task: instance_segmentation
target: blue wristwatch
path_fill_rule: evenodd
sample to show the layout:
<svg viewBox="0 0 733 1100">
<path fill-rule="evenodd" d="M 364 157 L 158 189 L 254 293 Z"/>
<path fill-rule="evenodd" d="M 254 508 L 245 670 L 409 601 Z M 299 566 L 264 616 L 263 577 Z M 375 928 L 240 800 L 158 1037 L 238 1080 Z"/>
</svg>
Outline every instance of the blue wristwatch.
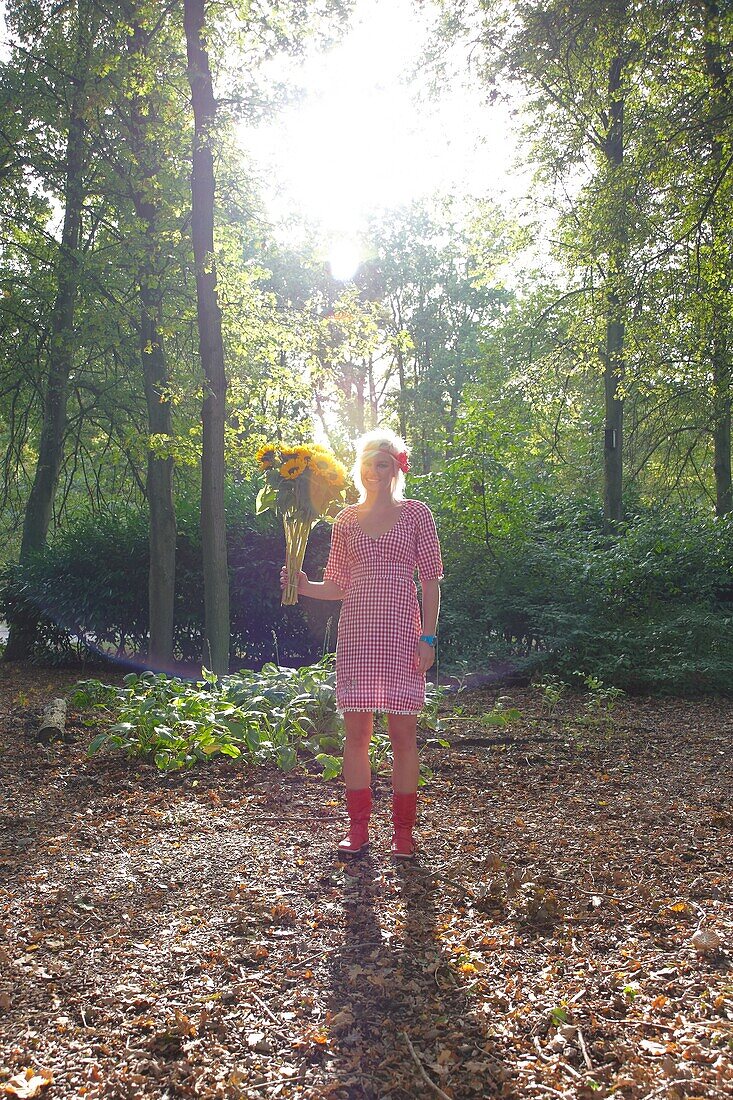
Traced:
<svg viewBox="0 0 733 1100">
<path fill-rule="evenodd" d="M 419 640 L 426 643 L 432 647 L 435 647 L 437 639 L 437 635 L 428 635 L 422 634 Z"/>
</svg>

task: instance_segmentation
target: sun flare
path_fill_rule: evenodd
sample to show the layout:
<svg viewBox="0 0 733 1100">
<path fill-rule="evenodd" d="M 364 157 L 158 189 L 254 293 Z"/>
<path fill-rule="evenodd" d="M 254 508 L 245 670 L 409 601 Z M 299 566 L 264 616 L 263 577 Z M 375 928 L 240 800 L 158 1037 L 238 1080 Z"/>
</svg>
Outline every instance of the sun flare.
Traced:
<svg viewBox="0 0 733 1100">
<path fill-rule="evenodd" d="M 518 180 L 512 180 L 513 137 L 509 114 L 500 103 L 489 108 L 480 92 L 467 80 L 453 82 L 437 100 L 429 98 L 419 65 L 431 31 L 429 5 L 417 12 L 411 0 L 357 0 L 352 26 L 340 42 L 327 52 L 309 54 L 288 77 L 303 93 L 263 126 L 242 128 L 241 138 L 266 179 L 278 181 L 277 194 L 271 189 L 264 195 L 276 222 L 301 218 L 320 226 L 327 251 L 334 278 L 348 280 L 354 273 L 359 259 L 346 259 L 341 237 L 358 238 L 374 211 L 394 209 L 437 192 L 460 194 L 517 191 Z"/>
<path fill-rule="evenodd" d="M 360 245 L 356 240 L 349 238 L 341 238 L 332 242 L 328 252 L 328 262 L 332 277 L 339 282 L 350 282 L 356 274 L 363 257 Z"/>
</svg>

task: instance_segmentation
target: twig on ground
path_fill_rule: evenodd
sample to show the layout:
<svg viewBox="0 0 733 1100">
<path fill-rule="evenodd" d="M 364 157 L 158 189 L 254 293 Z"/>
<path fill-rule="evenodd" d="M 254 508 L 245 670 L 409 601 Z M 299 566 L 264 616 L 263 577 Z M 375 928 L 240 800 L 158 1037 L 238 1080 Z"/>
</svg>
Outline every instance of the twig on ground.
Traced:
<svg viewBox="0 0 733 1100">
<path fill-rule="evenodd" d="M 287 1077 L 276 1080 L 265 1080 L 258 1082 L 248 1082 L 246 1085 L 247 1088 L 259 1089 L 270 1088 L 275 1085 L 297 1083 L 309 1080 L 310 1075 L 305 1074 L 295 1077 Z"/>
<path fill-rule="evenodd" d="M 546 1063 L 550 1063 L 552 1059 L 542 1051 L 540 1041 L 538 1036 L 534 1036 L 533 1040 L 533 1044 L 541 1060 Z"/>
<path fill-rule="evenodd" d="M 559 739 L 547 736 L 519 737 L 508 735 L 491 737 L 460 737 L 450 741 L 451 750 L 466 747 L 490 747 L 503 744 L 515 746 L 531 744 L 545 744 Z"/>
<path fill-rule="evenodd" d="M 556 881 L 556 885 L 562 885 L 573 891 L 592 897 L 599 897 L 607 901 L 620 902 L 631 900 L 631 894 L 626 897 L 620 897 L 616 895 L 607 894 L 600 890 L 588 890 L 579 886 L 574 883 L 569 883 L 560 879 Z"/>
<path fill-rule="evenodd" d="M 671 1081 L 668 1081 L 654 1089 L 640 1098 L 640 1100 L 649 1100 L 666 1092 L 670 1089 L 679 1085 L 698 1087 L 708 1089 L 712 1089 L 712 1094 L 723 1097 L 730 1096 L 709 1083 L 711 1082 L 703 1082 L 697 1079 L 687 1079 L 683 1078 Z"/>
<path fill-rule="evenodd" d="M 280 1027 L 282 1023 L 274 1014 L 264 1001 L 252 990 L 248 990 L 248 995 L 252 997 L 278 1027 Z"/>
<path fill-rule="evenodd" d="M 577 1027 L 578 1040 L 585 1064 L 589 1070 L 593 1070 L 593 1064 L 589 1055 L 585 1041 L 580 1027 Z"/>
<path fill-rule="evenodd" d="M 434 1090 L 436 1094 L 445 1100 L 452 1100 L 429 1076 L 422 1065 L 406 1031 L 402 1030 L 402 1034 L 405 1039 L 412 1057 L 419 1072 L 422 1079 Z"/>
<path fill-rule="evenodd" d="M 566 1062 L 561 1060 L 556 1064 L 569 1072 L 571 1076 L 579 1080 L 583 1080 L 583 1075 L 576 1070 L 570 1065 Z"/>
<path fill-rule="evenodd" d="M 431 871 L 430 873 L 433 878 L 446 883 L 461 891 L 465 897 L 473 900 L 477 900 L 475 895 L 463 884 L 437 871 Z"/>
<path fill-rule="evenodd" d="M 657 1023 L 650 1021 L 645 1021 L 616 1019 L 616 1020 L 603 1017 L 594 1012 L 593 1013 L 594 1018 L 599 1021 L 611 1025 L 627 1026 L 636 1027 L 649 1027 L 661 1030 L 672 1030 L 677 1026 L 672 1022 L 668 1024 Z"/>
</svg>

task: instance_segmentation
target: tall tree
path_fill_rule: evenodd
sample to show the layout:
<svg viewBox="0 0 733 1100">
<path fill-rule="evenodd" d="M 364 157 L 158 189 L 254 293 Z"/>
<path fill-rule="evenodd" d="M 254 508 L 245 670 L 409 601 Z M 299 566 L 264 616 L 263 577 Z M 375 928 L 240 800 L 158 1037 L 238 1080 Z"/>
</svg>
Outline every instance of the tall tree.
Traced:
<svg viewBox="0 0 733 1100">
<path fill-rule="evenodd" d="M 154 49 L 155 34 L 164 22 L 156 11 L 152 26 L 148 4 L 127 4 L 125 13 L 130 31 L 126 43 L 129 62 L 126 73 L 130 88 L 127 127 L 130 151 L 130 178 L 134 208 L 144 228 L 138 239 L 138 290 L 140 303 L 139 342 L 150 436 L 157 440 L 173 439 L 170 393 L 170 382 L 164 346 L 163 326 L 165 247 L 161 186 L 167 144 L 161 123 L 158 99 L 162 70 L 160 51 Z M 154 667 L 169 665 L 173 657 L 176 536 L 176 520 L 173 496 L 173 457 L 150 445 L 148 449 L 146 489 L 149 509 L 149 661 Z"/>
<path fill-rule="evenodd" d="M 204 381 L 202 456 L 201 515 L 205 610 L 204 659 L 216 673 L 228 672 L 230 619 L 224 495 L 224 438 L 227 384 L 224 362 L 221 315 L 218 299 L 214 233 L 215 178 L 213 144 L 216 131 L 216 104 L 206 39 L 205 0 L 184 0 L 184 24 L 194 120 L 192 187 L 192 234 L 197 287 L 199 347 Z"/>
<path fill-rule="evenodd" d="M 383 315 L 385 353 L 382 373 L 388 381 L 384 404 L 411 438 L 415 466 L 427 474 L 435 461 L 450 451 L 464 389 L 477 377 L 489 332 L 498 325 L 509 296 L 502 287 L 496 269 L 511 256 L 513 230 L 495 205 L 488 200 L 458 213 L 449 199 L 416 202 L 373 225 L 370 244 L 373 257 L 364 278 L 368 290 L 381 296 L 386 306 Z"/>
<path fill-rule="evenodd" d="M 625 131 L 625 105 L 629 84 L 628 67 L 630 47 L 627 37 L 628 6 L 623 0 L 612 13 L 610 32 L 611 55 L 608 63 L 606 124 L 601 135 L 601 152 L 605 179 L 606 229 L 606 295 L 605 344 L 602 356 L 605 412 L 604 447 L 604 519 L 607 531 L 611 531 L 623 519 L 623 399 L 621 393 L 625 372 L 625 320 L 628 298 L 626 291 L 629 240 L 630 200 L 629 188 L 624 175 Z"/>
<path fill-rule="evenodd" d="M 533 124 L 532 156 L 538 168 L 543 201 L 559 219 L 557 256 L 568 271 L 570 285 L 558 293 L 558 300 L 570 292 L 575 296 L 578 325 L 586 328 L 588 364 L 603 381 L 598 403 L 603 410 L 602 475 L 605 525 L 610 531 L 623 515 L 624 407 L 636 384 L 643 361 L 639 356 L 631 371 L 632 325 L 645 246 L 650 233 L 650 196 L 645 184 L 650 168 L 647 148 L 649 99 L 643 73 L 663 44 L 674 18 L 669 5 L 657 0 L 641 6 L 626 0 L 583 0 L 571 5 L 564 0 L 460 0 L 456 6 L 445 4 L 447 26 L 476 34 L 483 50 L 482 77 L 495 93 L 497 83 L 516 82 L 525 92 L 526 108 Z"/>
<path fill-rule="evenodd" d="M 96 21 L 91 0 L 79 0 L 69 8 L 74 44 L 66 76 L 68 90 L 63 199 L 63 223 L 56 265 L 56 290 L 49 335 L 44 388 L 43 411 L 37 462 L 25 513 L 19 561 L 25 562 L 45 546 L 61 468 L 67 411 L 68 383 L 74 360 L 74 327 L 80 263 L 79 240 L 86 181 L 87 155 L 86 114 L 90 77 L 90 59 Z M 35 632 L 35 622 L 12 622 L 5 657 L 7 661 L 28 657 Z"/>
<path fill-rule="evenodd" d="M 712 379 L 714 467 L 716 503 L 716 513 L 721 516 L 733 511 L 733 480 L 731 466 L 731 405 L 733 393 L 733 311 L 730 300 L 733 281 L 733 259 L 731 255 L 731 219 L 733 215 L 733 160 L 731 156 L 731 127 L 733 123 L 733 64 L 730 53 L 733 20 L 729 7 L 725 17 L 719 0 L 702 0 L 704 65 L 709 95 L 704 126 L 713 178 L 704 226 L 706 240 L 703 247 L 709 261 L 700 265 L 705 275 L 704 293 L 708 303 L 708 350 Z"/>
</svg>

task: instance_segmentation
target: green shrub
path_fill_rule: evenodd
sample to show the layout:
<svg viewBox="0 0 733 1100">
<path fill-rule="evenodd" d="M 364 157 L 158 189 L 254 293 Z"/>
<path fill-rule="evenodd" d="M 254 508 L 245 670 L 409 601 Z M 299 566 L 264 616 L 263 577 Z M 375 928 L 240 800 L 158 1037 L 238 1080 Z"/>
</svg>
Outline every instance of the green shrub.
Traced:
<svg viewBox="0 0 733 1100">
<path fill-rule="evenodd" d="M 113 687 L 96 680 L 80 681 L 71 696 L 75 706 L 93 710 L 89 724 L 104 726 L 89 743 L 90 756 L 104 748 L 118 749 L 130 757 L 152 761 L 163 772 L 191 767 L 200 761 L 223 755 L 255 765 L 273 764 L 287 772 L 296 766 L 301 753 L 317 761 L 326 780 L 341 774 L 344 738 L 343 721 L 336 707 L 334 660 L 330 654 L 314 664 L 291 670 L 266 663 L 259 672 L 248 670 L 221 678 L 206 672 L 203 679 L 193 683 L 150 672 L 125 676 L 123 687 Z M 390 755 L 389 739 L 378 722 L 371 748 L 373 766 L 378 770 Z M 433 687 L 428 692 L 423 720 L 428 727 L 434 725 L 439 694 Z"/>
<path fill-rule="evenodd" d="M 196 762 L 219 755 L 245 758 L 254 764 L 273 763 L 286 772 L 296 766 L 298 745 L 306 746 L 317 756 L 325 739 L 333 739 L 340 746 L 339 728 L 330 659 L 324 659 L 320 664 L 296 670 L 266 664 L 259 673 L 247 672 L 219 679 L 211 673 L 195 684 L 151 672 L 126 675 L 123 688 L 114 689 L 95 681 L 80 682 L 72 697 L 75 705 L 95 708 L 99 717 L 113 722 L 94 737 L 89 748 L 90 755 L 107 746 L 123 750 L 128 756 L 151 760 L 162 771 L 192 767 Z"/>
<path fill-rule="evenodd" d="M 31 621 L 35 626 L 37 660 L 67 663 L 74 660 L 114 659 L 144 666 L 148 632 L 148 547 L 147 516 L 135 512 L 116 516 L 85 516 L 59 531 L 51 543 L 27 565 L 8 568 L 0 594 L 0 613 L 8 621 Z M 289 664 L 310 664 L 322 655 L 329 622 L 338 606 L 322 601 L 305 601 L 293 607 L 280 607 L 279 571 L 284 560 L 284 538 L 276 523 L 263 524 L 241 512 L 233 516 L 227 533 L 230 580 L 232 667 L 258 668 L 267 661 Z M 201 667 L 204 608 L 200 538 L 192 515 L 185 514 L 178 524 L 174 653 L 176 660 L 193 669 Z M 316 572 L 325 564 L 330 542 L 330 528 L 320 524 L 312 533 L 304 567 Z"/>
<path fill-rule="evenodd" d="M 441 622 L 441 653 L 443 668 L 472 666 L 482 670 L 496 664 L 528 671 L 543 670 L 580 685 L 587 674 L 625 690 L 680 693 L 733 692 L 733 516 L 720 519 L 671 511 L 649 513 L 630 519 L 614 537 L 604 535 L 598 513 L 577 503 L 561 507 L 540 495 L 525 495 L 513 513 L 512 507 L 488 515 L 485 527 L 468 506 L 458 514 L 438 476 L 426 484 L 442 537 L 446 574 Z M 488 529 L 489 541 L 480 536 Z"/>
</svg>

